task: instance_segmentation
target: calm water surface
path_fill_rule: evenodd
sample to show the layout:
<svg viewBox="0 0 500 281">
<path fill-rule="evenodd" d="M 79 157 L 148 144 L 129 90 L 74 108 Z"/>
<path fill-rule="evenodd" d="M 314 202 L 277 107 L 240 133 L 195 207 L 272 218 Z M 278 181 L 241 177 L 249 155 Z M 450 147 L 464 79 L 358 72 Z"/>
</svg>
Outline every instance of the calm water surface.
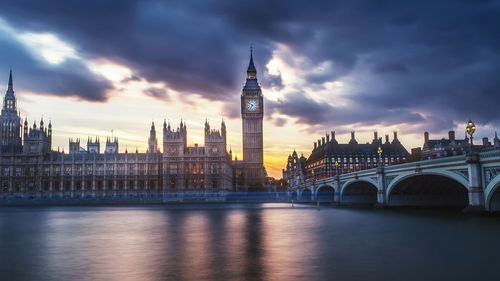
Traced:
<svg viewBox="0 0 500 281">
<path fill-rule="evenodd" d="M 263 280 L 500 280 L 500 218 L 494 218 L 465 216 L 457 212 L 323 208 L 319 211 L 309 206 L 291 206 L 283 204 L 240 205 L 219 205 L 146 206 L 58 207 L 0 208 L 0 280 Z"/>
</svg>

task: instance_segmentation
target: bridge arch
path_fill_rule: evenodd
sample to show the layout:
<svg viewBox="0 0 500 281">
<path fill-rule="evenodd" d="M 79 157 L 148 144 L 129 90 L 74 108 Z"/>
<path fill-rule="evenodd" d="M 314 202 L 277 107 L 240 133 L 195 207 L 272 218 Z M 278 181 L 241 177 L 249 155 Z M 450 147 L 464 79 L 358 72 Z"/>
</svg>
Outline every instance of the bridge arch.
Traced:
<svg viewBox="0 0 500 281">
<path fill-rule="evenodd" d="M 341 188 L 340 195 L 340 203 L 359 204 L 373 204 L 377 203 L 377 195 L 378 191 L 377 186 L 375 182 L 367 179 L 355 179 L 347 181 Z"/>
<path fill-rule="evenodd" d="M 315 197 L 317 201 L 324 202 L 332 202 L 334 201 L 335 189 L 333 185 L 327 184 L 323 184 L 318 187 L 315 192 Z"/>
<path fill-rule="evenodd" d="M 463 177 L 450 171 L 430 171 L 432 172 L 410 173 L 404 174 L 397 177 L 388 185 L 386 192 L 387 204 L 391 206 L 459 206 L 466 207 L 468 204 L 468 181 Z"/>
<path fill-rule="evenodd" d="M 299 198 L 297 198 L 301 201 L 312 201 L 313 190 L 307 186 L 300 191 Z"/>
<path fill-rule="evenodd" d="M 386 196 L 390 196 L 389 195 L 393 188 L 403 180 L 404 180 L 410 177 L 421 175 L 434 175 L 447 177 L 458 182 L 463 185 L 467 190 L 469 186 L 469 183 L 467 179 L 460 175 L 456 173 L 449 171 L 426 171 L 415 174 L 417 173 L 412 172 L 408 172 L 401 174 L 400 174 L 391 181 L 388 185 L 386 189 Z"/>
<path fill-rule="evenodd" d="M 488 185 L 485 189 L 484 194 L 486 199 L 485 202 L 485 208 L 490 211 L 500 211 L 500 176 L 496 176 Z"/>
</svg>

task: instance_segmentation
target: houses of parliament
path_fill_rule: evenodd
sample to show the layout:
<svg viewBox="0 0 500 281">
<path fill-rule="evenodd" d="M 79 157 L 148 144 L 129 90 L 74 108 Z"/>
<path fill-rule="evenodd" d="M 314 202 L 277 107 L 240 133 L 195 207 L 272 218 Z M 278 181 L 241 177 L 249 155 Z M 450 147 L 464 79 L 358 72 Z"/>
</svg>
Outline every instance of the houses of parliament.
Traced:
<svg viewBox="0 0 500 281">
<path fill-rule="evenodd" d="M 160 150 L 155 124 L 151 123 L 147 153 L 141 153 L 137 151 L 120 153 L 118 138 L 108 138 L 103 142 L 98 138 L 88 138 L 86 145 L 79 139 L 69 139 L 69 152 L 52 150 L 53 123 L 45 124 L 43 120 L 30 124 L 27 119 L 23 121 L 18 111 L 11 70 L 0 116 L 0 198 L 102 198 L 119 197 L 158 198 L 165 200 L 183 200 L 183 198 L 205 198 L 232 191 L 250 191 L 264 186 L 266 174 L 263 162 L 263 138 L 262 131 L 263 109 L 263 99 L 251 52 L 246 82 L 241 95 L 243 142 L 243 160 L 232 160 L 232 152 L 227 150 L 227 132 L 224 120 L 216 130 L 206 120 L 204 128 L 204 145 L 187 146 L 187 122 L 180 121 L 179 125 L 174 126 L 165 121 L 163 125 L 163 144 Z"/>
</svg>

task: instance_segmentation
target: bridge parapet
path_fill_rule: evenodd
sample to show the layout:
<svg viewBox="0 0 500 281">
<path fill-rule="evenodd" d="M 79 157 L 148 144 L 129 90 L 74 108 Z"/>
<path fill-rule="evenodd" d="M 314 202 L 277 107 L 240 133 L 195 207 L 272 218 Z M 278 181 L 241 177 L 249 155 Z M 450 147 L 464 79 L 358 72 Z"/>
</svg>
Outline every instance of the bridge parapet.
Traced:
<svg viewBox="0 0 500 281">
<path fill-rule="evenodd" d="M 297 186 L 297 193 L 301 192 L 305 189 L 309 189 L 312 193 L 314 198 L 321 187 L 326 185 L 334 188 L 336 196 L 334 201 L 341 201 L 343 196 L 340 196 L 345 187 L 356 182 L 368 182 L 376 186 L 379 192 L 378 199 L 379 204 L 387 204 L 386 200 L 390 195 L 394 187 L 405 179 L 421 175 L 433 175 L 442 176 L 451 179 L 465 187 L 469 191 L 469 196 L 468 200 L 470 205 L 476 208 L 488 210 L 492 195 L 500 186 L 500 150 L 495 150 L 491 151 L 481 152 L 470 155 L 461 155 L 415 162 L 411 162 L 359 171 L 321 179 L 310 182 Z"/>
</svg>

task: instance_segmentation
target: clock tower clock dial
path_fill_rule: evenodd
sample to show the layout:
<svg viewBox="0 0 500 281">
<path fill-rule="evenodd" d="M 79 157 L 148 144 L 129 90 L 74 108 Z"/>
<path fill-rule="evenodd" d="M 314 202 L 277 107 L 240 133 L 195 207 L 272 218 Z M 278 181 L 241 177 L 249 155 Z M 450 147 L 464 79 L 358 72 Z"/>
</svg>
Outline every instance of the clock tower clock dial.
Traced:
<svg viewBox="0 0 500 281">
<path fill-rule="evenodd" d="M 246 110 L 252 112 L 254 112 L 258 110 L 258 106 L 259 106 L 258 100 L 254 99 L 247 99 L 246 104 Z"/>
<path fill-rule="evenodd" d="M 242 128 L 243 136 L 242 135 L 243 145 L 243 161 L 245 172 L 245 187 L 250 189 L 263 186 L 265 181 L 265 172 L 263 162 L 263 97 L 261 89 L 257 79 L 257 72 L 253 60 L 253 53 L 251 48 L 251 53 L 249 65 L 247 71 L 247 77 L 245 85 L 242 91 L 241 100 Z"/>
</svg>

